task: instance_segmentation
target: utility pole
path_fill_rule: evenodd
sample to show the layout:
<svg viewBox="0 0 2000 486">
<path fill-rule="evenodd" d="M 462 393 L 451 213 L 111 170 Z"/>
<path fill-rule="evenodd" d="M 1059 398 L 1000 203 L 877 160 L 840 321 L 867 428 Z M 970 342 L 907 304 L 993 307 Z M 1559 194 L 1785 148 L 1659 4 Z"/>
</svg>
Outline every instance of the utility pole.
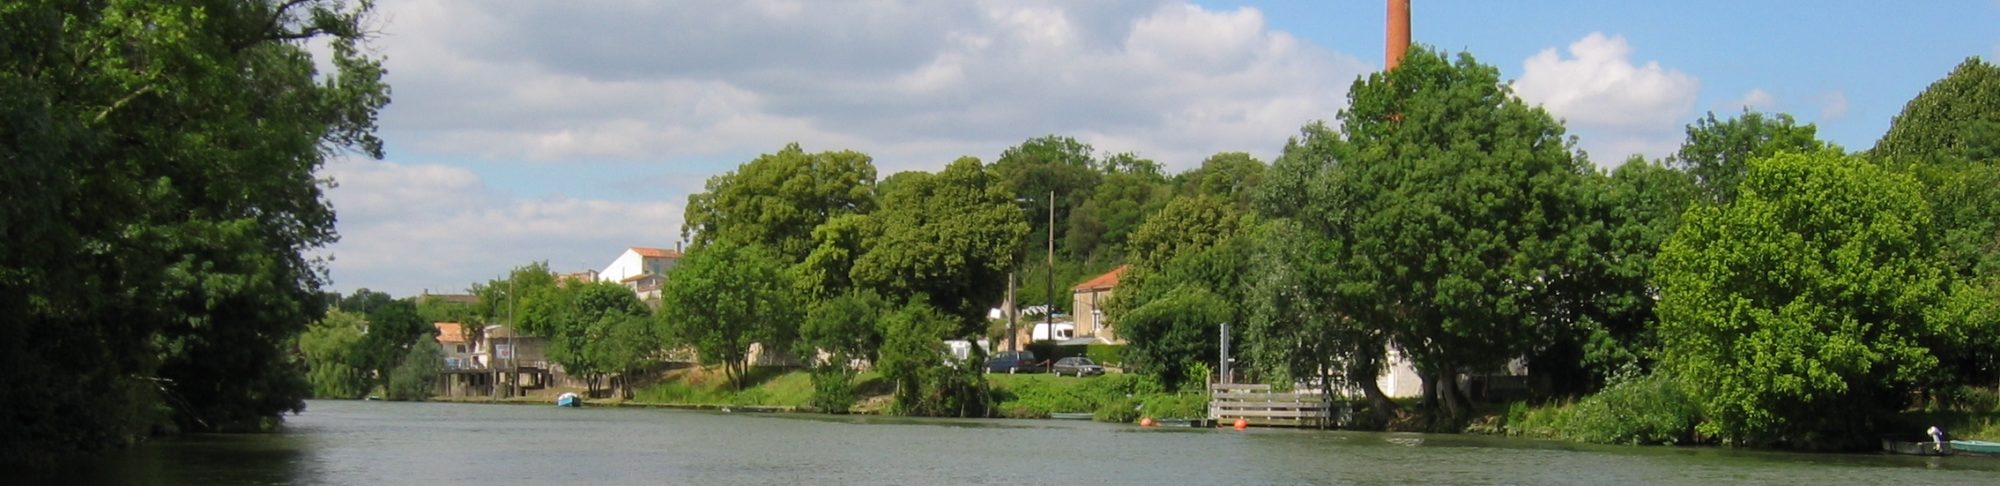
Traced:
<svg viewBox="0 0 2000 486">
<path fill-rule="evenodd" d="M 1220 324 L 1220 376 L 1216 382 L 1226 384 L 1233 383 L 1231 368 L 1231 360 L 1229 352 L 1229 333 L 1228 329 L 1229 325 L 1226 321 Z"/>
<path fill-rule="evenodd" d="M 1055 191 L 1051 189 L 1049 197 L 1048 226 L 1047 281 L 1047 307 L 1045 311 L 1045 320 L 1047 332 L 1050 339 L 1055 339 L 1056 333 L 1053 324 L 1053 316 L 1054 308 L 1053 303 L 1055 299 L 1054 288 L 1054 280 L 1053 239 L 1055 219 Z"/>
<path fill-rule="evenodd" d="M 1009 271 L 1006 301 L 1006 308 L 1008 323 L 1008 333 L 1006 337 L 1007 350 L 1011 352 L 1019 351 L 1017 339 L 1018 304 L 1016 300 L 1016 277 L 1015 272 Z"/>
</svg>

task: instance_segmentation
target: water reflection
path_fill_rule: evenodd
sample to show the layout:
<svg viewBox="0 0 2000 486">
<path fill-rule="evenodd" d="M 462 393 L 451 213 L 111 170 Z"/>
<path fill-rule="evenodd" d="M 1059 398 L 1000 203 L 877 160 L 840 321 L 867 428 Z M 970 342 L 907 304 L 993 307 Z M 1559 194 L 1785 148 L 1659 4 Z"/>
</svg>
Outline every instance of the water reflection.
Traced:
<svg viewBox="0 0 2000 486">
<path fill-rule="evenodd" d="M 2000 461 L 1970 458 L 1798 454 L 1699 448 L 1633 448 L 1470 436 L 1283 430 L 1150 429 L 1079 421 L 958 420 L 857 416 L 771 415 L 662 410 L 362 402 L 313 402 L 305 414 L 293 417 L 283 433 L 246 436 L 198 436 L 160 442 L 89 461 L 33 483 L 118 484 L 544 484 L 554 482 L 606 484 L 883 484 L 1014 484 L 1056 482 L 1088 484 L 1238 484 L 1360 482 L 1517 483 L 1709 483 L 1713 482 L 1990 484 L 2000 477 Z"/>
</svg>

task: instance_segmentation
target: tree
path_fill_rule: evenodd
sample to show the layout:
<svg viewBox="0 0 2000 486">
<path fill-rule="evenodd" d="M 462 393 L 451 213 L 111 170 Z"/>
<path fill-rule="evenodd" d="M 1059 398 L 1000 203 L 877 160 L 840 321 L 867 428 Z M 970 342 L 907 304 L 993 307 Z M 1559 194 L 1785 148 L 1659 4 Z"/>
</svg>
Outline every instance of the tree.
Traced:
<svg viewBox="0 0 2000 486">
<path fill-rule="evenodd" d="M 944 347 L 943 340 L 961 332 L 962 319 L 928 305 L 922 295 L 911 299 L 895 311 L 882 317 L 881 330 L 884 340 L 876 367 L 894 388 L 893 410 L 900 415 L 978 417 L 986 416 L 991 402 L 983 376 L 974 362 L 952 362 Z"/>
<path fill-rule="evenodd" d="M 880 232 L 867 243 L 867 252 L 855 260 L 851 271 L 852 281 L 898 301 L 922 295 L 930 305 L 958 319 L 961 325 L 953 335 L 968 336 L 983 331 L 986 312 L 1001 297 L 1009 270 L 1029 228 L 999 182 L 974 159 L 964 157 L 935 175 L 912 176 L 883 196 L 883 209 L 873 216 Z"/>
<path fill-rule="evenodd" d="M 1319 239 L 1294 220 L 1275 219 L 1257 228 L 1248 239 L 1258 242 L 1244 292 L 1249 311 L 1242 334 L 1241 347 L 1247 362 L 1273 383 L 1317 382 L 1321 392 L 1331 396 L 1337 388 L 1355 387 L 1362 391 L 1377 422 L 1387 425 L 1399 408 L 1375 383 L 1385 368 L 1389 338 L 1386 331 L 1339 312 L 1333 286 L 1335 269 L 1325 257 L 1333 253 L 1322 246 L 1330 243 Z"/>
<path fill-rule="evenodd" d="M 1008 148 L 988 168 L 996 183 L 1018 207 L 1029 229 L 1027 241 L 1046 241 L 1052 231 L 1056 241 L 1067 243 L 1069 239 L 1064 224 L 1050 228 L 1051 193 L 1058 199 L 1053 202 L 1055 221 L 1066 222 L 1071 220 L 1071 213 L 1091 199 L 1105 172 L 1104 165 L 1094 157 L 1092 147 L 1069 137 L 1051 135 L 1027 140 L 1017 146 Z M 1079 253 L 1070 248 L 1061 248 L 1061 253 L 1066 255 Z"/>
<path fill-rule="evenodd" d="M 1494 368 L 1527 352 L 1542 309 L 1532 308 L 1548 289 L 1536 284 L 1565 277 L 1568 257 L 1589 251 L 1581 200 L 1589 162 L 1576 153 L 1561 124 L 1545 112 L 1522 102 L 1500 79 L 1498 71 L 1461 52 L 1454 62 L 1440 51 L 1412 49 L 1398 68 L 1357 81 L 1350 91 L 1350 107 L 1340 114 L 1347 147 L 1323 152 L 1345 159 L 1319 162 L 1305 192 L 1308 217 L 1327 218 L 1307 225 L 1327 232 L 1341 276 L 1341 295 L 1350 316 L 1388 327 L 1394 343 L 1410 357 L 1427 383 L 1425 389 L 1441 395 L 1444 414 L 1429 416 L 1444 426 L 1454 426 L 1469 413 L 1463 392 L 1452 384 L 1460 373 Z M 1440 403 L 1427 393 L 1425 409 L 1438 412 Z"/>
<path fill-rule="evenodd" d="M 1709 202 L 1726 202 L 1732 200 L 1750 160 L 1772 156 L 1780 152 L 1810 152 L 1825 149 L 1828 145 L 1816 138 L 1816 127 L 1812 124 L 1798 125 L 1791 115 L 1782 113 L 1771 116 L 1746 109 L 1739 117 L 1719 122 L 1712 112 L 1687 127 L 1687 138 L 1672 160 L 1673 164 L 1694 176 L 1696 184 Z"/>
<path fill-rule="evenodd" d="M 748 350 L 752 343 L 760 343 L 767 352 L 783 352 L 795 337 L 801 308 L 777 256 L 762 247 L 718 240 L 688 252 L 676 268 L 663 291 L 660 316 L 671 338 L 695 346 L 702 361 L 723 364 L 726 374 L 737 389 L 741 389 L 743 376 L 748 366 Z"/>
<path fill-rule="evenodd" d="M 1168 203 L 1165 208 L 1150 217 L 1134 231 L 1128 243 L 1131 263 L 1141 269 L 1160 269 L 1168 261 L 1181 255 L 1212 247 L 1236 235 L 1239 229 L 1239 216 L 1225 201 L 1205 196 L 1178 197 Z"/>
<path fill-rule="evenodd" d="M 652 334 L 649 322 L 652 313 L 629 288 L 613 282 L 570 283 L 540 295 L 529 308 L 549 310 L 537 334 L 548 339 L 547 357 L 563 366 L 570 375 L 585 377 L 587 392 L 594 395 L 602 381 L 611 375 L 631 373 L 644 364 L 644 359 L 663 342 Z"/>
<path fill-rule="evenodd" d="M 1935 236 L 1929 231 L 1930 211 L 1914 180 L 1857 158 L 1823 151 L 1753 160 L 1736 200 L 1723 206 L 1694 206 L 1659 253 L 1661 363 L 1683 380 L 1707 413 L 1701 432 L 1740 445 L 1789 445 L 1795 447 L 1857 447 L 1874 443 L 1869 424 L 1900 405 L 1902 390 L 1938 364 L 1923 342 L 1950 333 L 1953 325 L 1940 313 L 1948 285 L 1945 269 L 1935 258 Z"/>
<path fill-rule="evenodd" d="M 360 345 L 366 325 L 365 319 L 361 316 L 334 309 L 326 317 L 314 322 L 299 339 L 299 348 L 305 359 L 313 397 L 354 399 L 363 397 L 370 387 L 367 364 L 363 358 Z"/>
<path fill-rule="evenodd" d="M 322 264 L 306 254 L 334 240 L 333 218 L 314 173 L 327 157 L 346 149 L 379 158 L 382 145 L 373 135 L 375 111 L 388 101 L 379 66 L 360 46 L 368 4 L 308 0 L 303 2 L 11 2 L 0 9 L 0 44 L 11 48 L 0 60 L 0 176 L 0 359 L 0 403 L 10 404 L 0 426 L 0 456 L 26 458 L 128 443 L 156 427 L 186 430 L 250 430 L 271 426 L 281 412 L 298 410 L 309 388 L 285 347 L 325 311 L 317 291 L 326 278 Z M 309 40 L 329 40 L 330 70 L 317 74 Z"/>
<path fill-rule="evenodd" d="M 1198 168 L 1176 175 L 1173 182 L 1176 194 L 1182 196 L 1205 195 L 1230 202 L 1240 212 L 1250 212 L 1254 197 L 1262 183 L 1267 167 L 1263 162 L 1244 152 L 1224 152 L 1215 154 L 1204 160 Z"/>
<path fill-rule="evenodd" d="M 801 343 L 811 350 L 824 351 L 831 354 L 834 362 L 844 366 L 849 358 L 875 359 L 884 339 L 880 324 L 883 314 L 893 307 L 889 301 L 873 291 L 855 290 L 812 304 L 800 329 Z"/>
<path fill-rule="evenodd" d="M 406 353 L 388 376 L 385 393 L 387 400 L 402 401 L 423 401 L 430 397 L 443 369 L 443 354 L 440 344 L 434 339 L 420 338 L 409 344 Z"/>
<path fill-rule="evenodd" d="M 409 300 L 390 300 L 385 303 L 375 307 L 366 314 L 367 328 L 360 345 L 366 369 L 374 379 L 374 385 L 388 387 L 393 372 L 410 353 L 412 343 L 426 340 L 435 341 L 436 328 L 418 314 L 416 305 Z M 357 291 L 357 296 L 364 295 L 362 291 Z"/>
<path fill-rule="evenodd" d="M 1107 174 L 1093 192 L 1091 197 L 1071 213 L 1065 242 L 1066 255 L 1077 261 L 1106 263 L 1120 260 L 1127 238 L 1149 215 L 1163 207 L 1171 194 L 1166 179 L 1156 172 L 1133 171 Z"/>
<path fill-rule="evenodd" d="M 1973 158 L 1977 155 L 1990 153 L 2000 142 L 1993 137 L 1994 124 L 2000 123 L 2000 67 L 1972 56 L 1959 64 L 1950 74 L 1931 85 L 1909 102 L 1892 121 L 1891 126 L 1870 152 L 1877 157 L 1932 157 Z"/>
<path fill-rule="evenodd" d="M 806 153 L 794 142 L 776 153 L 762 155 L 729 173 L 711 178 L 706 185 L 706 191 L 689 196 L 683 233 L 697 248 L 722 239 L 769 248 L 788 265 L 801 261 L 816 246 L 811 234 L 817 226 L 842 215 L 871 213 L 876 205 L 874 190 L 876 171 L 867 155 L 851 151 Z"/>
</svg>

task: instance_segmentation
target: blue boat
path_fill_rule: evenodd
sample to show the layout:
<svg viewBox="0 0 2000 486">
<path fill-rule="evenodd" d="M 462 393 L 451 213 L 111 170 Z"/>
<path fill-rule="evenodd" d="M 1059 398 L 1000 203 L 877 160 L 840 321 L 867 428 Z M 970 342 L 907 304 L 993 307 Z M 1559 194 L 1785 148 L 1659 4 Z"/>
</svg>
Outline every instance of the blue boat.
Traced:
<svg viewBox="0 0 2000 486">
<path fill-rule="evenodd" d="M 556 402 L 557 407 L 581 407 L 583 403 L 582 399 L 576 394 L 572 392 L 566 392 L 559 396 Z"/>
</svg>

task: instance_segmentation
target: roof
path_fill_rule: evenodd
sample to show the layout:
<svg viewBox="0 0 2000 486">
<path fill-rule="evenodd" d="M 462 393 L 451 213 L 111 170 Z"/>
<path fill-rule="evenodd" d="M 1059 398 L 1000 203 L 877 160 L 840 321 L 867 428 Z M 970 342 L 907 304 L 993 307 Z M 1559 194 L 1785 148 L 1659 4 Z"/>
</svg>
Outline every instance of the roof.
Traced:
<svg viewBox="0 0 2000 486">
<path fill-rule="evenodd" d="M 1080 284 L 1072 288 L 1072 292 L 1080 292 L 1110 290 L 1116 286 L 1119 277 L 1128 270 L 1129 265 L 1121 265 L 1106 273 L 1098 276 Z"/>
<path fill-rule="evenodd" d="M 658 258 L 679 259 L 683 255 L 679 251 L 645 247 L 632 247 L 629 249 L 644 258 Z"/>
<path fill-rule="evenodd" d="M 461 344 L 466 342 L 463 324 L 456 322 L 434 322 L 437 333 L 437 342 L 445 344 Z"/>
<path fill-rule="evenodd" d="M 648 272 L 636 275 L 623 279 L 620 283 L 630 283 L 643 280 L 650 278 L 659 278 L 660 275 Z"/>
</svg>

